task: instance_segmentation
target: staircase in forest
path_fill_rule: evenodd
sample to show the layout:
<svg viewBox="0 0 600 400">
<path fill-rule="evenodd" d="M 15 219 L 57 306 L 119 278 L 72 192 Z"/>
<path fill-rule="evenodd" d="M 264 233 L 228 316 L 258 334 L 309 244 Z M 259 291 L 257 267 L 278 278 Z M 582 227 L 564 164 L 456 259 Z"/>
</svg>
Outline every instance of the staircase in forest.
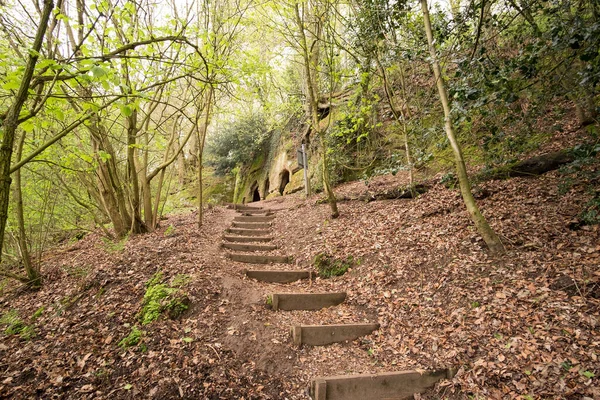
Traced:
<svg viewBox="0 0 600 400">
<path fill-rule="evenodd" d="M 270 264 L 279 264 L 281 269 L 268 269 L 264 268 L 248 269 L 244 271 L 248 278 L 271 283 L 289 283 L 304 279 L 312 280 L 313 276 L 312 271 L 291 268 L 293 258 L 289 256 L 262 254 L 265 252 L 274 251 L 279 248 L 273 244 L 272 228 L 276 219 L 275 212 L 260 207 L 229 203 L 228 207 L 236 210 L 240 215 L 235 217 L 231 227 L 225 231 L 222 247 L 227 251 L 226 256 L 233 261 L 259 265 Z M 368 374 L 322 377 L 313 379 L 308 389 L 313 400 L 354 400 L 375 399 L 397 400 L 411 398 L 416 393 L 422 393 L 440 380 L 453 377 L 451 369 L 431 372 L 406 371 L 376 374 Z M 297 325 L 290 328 L 293 343 L 298 346 L 323 346 L 338 342 L 350 341 L 371 333 L 379 328 L 379 323 L 359 323 L 355 324 L 309 325 Z M 341 304 L 346 300 L 346 292 L 333 293 L 274 293 L 270 295 L 273 311 L 306 310 L 312 311 Z"/>
</svg>

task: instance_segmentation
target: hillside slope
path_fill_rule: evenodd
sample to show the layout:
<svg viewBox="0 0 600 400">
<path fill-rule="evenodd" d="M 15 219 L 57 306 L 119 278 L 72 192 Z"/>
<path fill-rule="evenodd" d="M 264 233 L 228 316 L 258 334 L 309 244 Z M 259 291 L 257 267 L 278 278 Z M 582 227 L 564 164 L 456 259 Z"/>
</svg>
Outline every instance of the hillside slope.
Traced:
<svg viewBox="0 0 600 400">
<path fill-rule="evenodd" d="M 576 187 L 562 196 L 558 189 L 563 177 L 555 171 L 538 178 L 519 178 L 482 184 L 481 208 L 510 250 L 501 258 L 489 258 L 469 220 L 458 192 L 430 180 L 430 190 L 415 200 L 347 201 L 340 203 L 341 218 L 329 220 L 327 205 L 318 204 L 318 195 L 304 201 L 298 194 L 258 203 L 276 211 L 275 233 L 282 254 L 293 254 L 297 267 L 310 267 L 314 255 L 325 252 L 339 259 L 352 255 L 355 264 L 344 276 L 288 285 L 265 284 L 245 279 L 242 271 L 248 265 L 227 260 L 219 246 L 221 236 L 236 212 L 218 207 L 211 210 L 201 231 L 194 226 L 194 214 L 171 216 L 156 233 L 131 237 L 122 247 L 106 244 L 95 234 L 51 252 L 44 261 L 45 286 L 39 292 L 27 292 L 5 285 L 0 296 L 0 313 L 16 315 L 33 330 L 26 341 L 17 334 L 0 337 L 0 397 L 93 398 L 306 399 L 305 387 L 314 376 L 449 367 L 460 369 L 454 380 L 442 382 L 430 398 L 600 398 L 598 387 L 600 344 L 600 232 L 597 226 L 572 226 L 589 195 Z M 287 329 L 297 323 L 359 322 L 376 319 L 382 326 L 376 333 L 353 343 L 299 349 L 293 346 Z M 183 288 L 191 304 L 179 319 L 163 316 L 149 325 L 140 325 L 139 316 L 148 281 L 161 269 L 168 284 L 179 274 L 187 275 Z M 316 312 L 274 312 L 266 306 L 266 296 L 276 290 L 305 291 L 347 290 L 346 304 Z M 364 182 L 347 183 L 335 189 L 338 194 L 359 194 L 366 190 L 383 191 L 406 182 L 404 176 L 387 176 Z M 142 332 L 140 343 L 124 349 L 117 344 L 137 325 Z"/>
</svg>

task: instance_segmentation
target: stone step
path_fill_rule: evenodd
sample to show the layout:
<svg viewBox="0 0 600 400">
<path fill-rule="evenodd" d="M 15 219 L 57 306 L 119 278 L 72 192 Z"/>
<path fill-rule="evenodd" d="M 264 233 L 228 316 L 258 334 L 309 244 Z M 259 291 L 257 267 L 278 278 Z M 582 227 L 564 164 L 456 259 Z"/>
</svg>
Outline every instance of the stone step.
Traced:
<svg viewBox="0 0 600 400">
<path fill-rule="evenodd" d="M 367 335 L 379 328 L 379 323 L 372 324 L 347 324 L 325 325 L 300 325 L 292 327 L 291 332 L 294 344 L 299 345 L 303 344 L 313 346 L 319 346 L 356 339 L 362 336 Z"/>
<path fill-rule="evenodd" d="M 261 229 L 253 229 L 233 228 L 229 228 L 225 231 L 228 233 L 232 233 L 237 235 L 248 236 L 264 236 L 270 234 L 271 232 L 268 228 L 267 230 Z"/>
<path fill-rule="evenodd" d="M 264 207 L 256 206 L 249 206 L 244 204 L 240 204 L 226 203 L 226 207 L 231 209 L 240 210 L 262 210 L 263 208 Z"/>
<path fill-rule="evenodd" d="M 235 220 L 232 224 L 233 227 L 247 229 L 270 229 L 272 225 L 271 223 L 251 222 L 235 222 Z"/>
<path fill-rule="evenodd" d="M 238 236 L 224 235 L 223 238 L 225 241 L 232 242 L 244 243 L 251 242 L 269 242 L 273 240 L 273 238 L 269 236 L 258 237 L 252 236 Z"/>
<path fill-rule="evenodd" d="M 340 304 L 346 299 L 346 292 L 340 292 L 338 293 L 278 293 L 272 295 L 272 304 L 273 310 L 318 310 L 327 307 L 334 306 Z"/>
<path fill-rule="evenodd" d="M 251 244 L 229 243 L 223 243 L 222 246 L 227 249 L 239 251 L 270 251 L 279 248 L 275 245 L 269 245 Z"/>
<path fill-rule="evenodd" d="M 237 254 L 233 253 L 227 253 L 227 257 L 233 261 L 248 263 L 259 264 L 282 263 L 291 263 L 291 258 L 287 256 L 263 255 Z"/>
<path fill-rule="evenodd" d="M 303 279 L 311 279 L 311 275 L 310 271 L 306 270 L 246 270 L 245 275 L 250 278 L 265 282 L 274 283 L 291 283 Z"/>
<path fill-rule="evenodd" d="M 310 395 L 313 400 L 399 400 L 412 399 L 414 394 L 424 392 L 442 379 L 450 379 L 456 374 L 452 369 L 433 371 L 407 371 L 371 374 L 323 377 L 312 380 L 309 389 Z"/>
<path fill-rule="evenodd" d="M 274 220 L 276 216 L 272 215 L 274 216 L 240 216 L 234 217 L 234 221 L 237 222 L 270 222 Z"/>
</svg>

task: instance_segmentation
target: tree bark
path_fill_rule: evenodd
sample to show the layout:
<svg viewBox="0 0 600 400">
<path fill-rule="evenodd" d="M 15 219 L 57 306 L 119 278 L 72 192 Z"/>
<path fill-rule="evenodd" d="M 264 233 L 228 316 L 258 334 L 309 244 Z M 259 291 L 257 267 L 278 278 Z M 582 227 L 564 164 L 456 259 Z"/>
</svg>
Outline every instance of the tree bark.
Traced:
<svg viewBox="0 0 600 400">
<path fill-rule="evenodd" d="M 199 194 L 198 205 L 199 203 L 198 216 L 198 228 L 202 227 L 203 221 L 203 181 L 202 177 L 203 167 L 203 154 L 207 130 L 210 120 L 214 89 L 210 83 L 209 85 L 204 108 L 204 120 L 198 132 L 198 143 L 199 143 L 197 156 L 198 162 L 198 174 Z"/>
<path fill-rule="evenodd" d="M 19 116 L 26 100 L 28 97 L 28 92 L 44 38 L 45 33 L 48 27 L 49 20 L 54 4 L 53 0 L 44 0 L 44 6 L 32 48 L 29 53 L 28 59 L 18 91 L 1 125 L 2 129 L 2 141 L 0 145 L 0 261 L 1 259 L 8 214 L 11 180 L 10 173 L 14 144 L 16 130 L 19 124 Z"/>
<path fill-rule="evenodd" d="M 437 86 L 444 113 L 445 126 L 445 130 L 453 151 L 455 158 L 456 167 L 461 193 L 466 207 L 478 231 L 483 238 L 490 251 L 495 254 L 503 253 L 505 250 L 504 246 L 499 238 L 489 225 L 487 221 L 480 211 L 474 199 L 461 148 L 456 139 L 452 122 L 448 95 L 445 83 L 437 57 L 437 52 L 434 43 L 433 34 L 428 9 L 427 0 L 421 0 L 421 6 L 424 19 L 424 23 L 432 65 Z"/>
<path fill-rule="evenodd" d="M 42 283 L 40 272 L 32 262 L 29 250 L 29 245 L 26 232 L 25 225 L 22 190 L 21 173 L 20 169 L 15 172 L 15 196 L 18 232 L 18 241 L 21 257 L 29 285 L 34 288 L 39 288 Z M 26 135 L 22 135 L 19 140 L 15 156 L 18 162 L 21 159 L 25 136 Z"/>
<path fill-rule="evenodd" d="M 302 54 L 305 73 L 305 83 L 308 96 L 308 111 L 312 129 L 320 139 L 322 147 L 322 165 L 323 171 L 322 176 L 324 189 L 326 194 L 331 211 L 331 218 L 337 218 L 339 214 L 336 197 L 331 187 L 328 166 L 327 146 L 324 137 L 325 133 L 321 131 L 319 120 L 318 95 L 319 93 L 317 79 L 315 76 L 318 64 L 318 53 L 321 29 L 320 24 L 321 19 L 317 17 L 318 20 L 312 32 L 314 42 L 309 46 L 305 32 L 306 28 L 297 3 L 294 7 L 296 23 L 300 37 L 300 45 Z"/>
</svg>

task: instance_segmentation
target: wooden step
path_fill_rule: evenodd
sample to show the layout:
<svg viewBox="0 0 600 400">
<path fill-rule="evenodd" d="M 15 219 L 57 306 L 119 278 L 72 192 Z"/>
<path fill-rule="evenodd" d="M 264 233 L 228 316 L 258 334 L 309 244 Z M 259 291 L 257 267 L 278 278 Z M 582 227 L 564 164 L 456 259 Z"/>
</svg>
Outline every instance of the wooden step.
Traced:
<svg viewBox="0 0 600 400">
<path fill-rule="evenodd" d="M 275 245 L 269 245 L 251 244 L 229 243 L 222 243 L 222 247 L 232 250 L 241 251 L 270 251 L 279 248 Z"/>
<path fill-rule="evenodd" d="M 274 283 L 289 283 L 297 281 L 303 279 L 310 279 L 311 275 L 310 271 L 306 270 L 288 270 L 284 271 L 278 270 L 246 270 L 245 275 L 250 278 L 265 282 Z"/>
<path fill-rule="evenodd" d="M 291 263 L 291 258 L 287 256 L 263 255 L 237 254 L 233 253 L 227 253 L 227 257 L 233 261 L 248 263 L 259 264 L 282 263 Z"/>
<path fill-rule="evenodd" d="M 236 236 L 224 235 L 223 238 L 225 241 L 232 242 L 244 243 L 251 242 L 269 242 L 273 240 L 273 237 L 267 236 L 258 237 L 254 236 Z"/>
<path fill-rule="evenodd" d="M 227 228 L 226 232 L 238 235 L 247 236 L 264 236 L 270 234 L 271 232 L 268 228 L 267 230 L 261 229 L 254 229 L 232 228 Z"/>
<path fill-rule="evenodd" d="M 274 215 L 274 213 L 270 211 L 266 210 L 236 210 L 242 214 L 242 216 L 251 216 L 255 215 L 264 216 L 269 216 Z"/>
<path fill-rule="evenodd" d="M 371 374 L 323 377 L 312 380 L 309 389 L 310 395 L 313 400 L 395 400 L 412 399 L 414 394 L 424 392 L 442 379 L 451 379 L 456 374 L 453 369 L 433 371 L 407 371 Z"/>
<path fill-rule="evenodd" d="M 271 216 L 240 216 L 234 217 L 234 221 L 237 222 L 270 222 L 274 220 L 275 216 L 273 215 Z"/>
<path fill-rule="evenodd" d="M 262 210 L 263 208 L 264 207 L 256 206 L 250 206 L 245 204 L 225 203 L 226 207 L 230 209 L 241 210 Z"/>
<path fill-rule="evenodd" d="M 305 344 L 312 346 L 319 346 L 356 339 L 362 336 L 367 335 L 379 328 L 379 324 L 347 324 L 325 325 L 300 325 L 292 327 L 291 332 L 294 344 L 299 345 Z"/>
<path fill-rule="evenodd" d="M 346 292 L 340 292 L 338 293 L 278 293 L 272 295 L 272 304 L 273 310 L 318 310 L 327 307 L 334 306 L 340 304 L 346 299 Z"/>
<path fill-rule="evenodd" d="M 238 222 L 234 221 L 231 225 L 236 228 L 251 229 L 270 229 L 272 225 L 271 223 L 242 222 Z"/>
</svg>

